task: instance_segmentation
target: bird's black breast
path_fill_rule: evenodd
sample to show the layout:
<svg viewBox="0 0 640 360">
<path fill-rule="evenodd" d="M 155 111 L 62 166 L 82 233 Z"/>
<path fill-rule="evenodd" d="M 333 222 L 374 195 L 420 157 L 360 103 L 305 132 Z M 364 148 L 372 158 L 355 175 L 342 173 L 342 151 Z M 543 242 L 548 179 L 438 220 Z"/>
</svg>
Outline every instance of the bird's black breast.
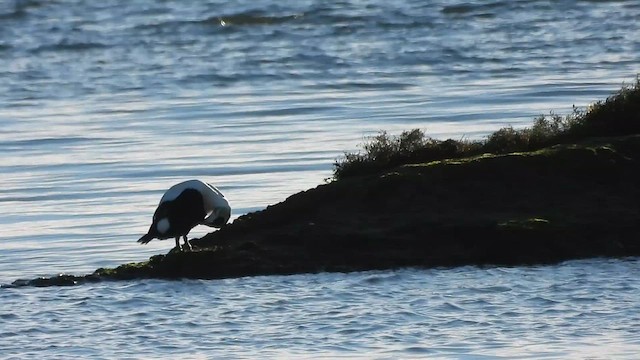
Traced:
<svg viewBox="0 0 640 360">
<path fill-rule="evenodd" d="M 191 229 L 201 222 L 206 217 L 202 195 L 196 189 L 184 189 L 179 196 L 172 200 L 163 202 L 159 205 L 154 214 L 154 223 L 164 218 L 168 219 L 171 227 L 165 235 L 170 237 L 187 235 Z"/>
</svg>

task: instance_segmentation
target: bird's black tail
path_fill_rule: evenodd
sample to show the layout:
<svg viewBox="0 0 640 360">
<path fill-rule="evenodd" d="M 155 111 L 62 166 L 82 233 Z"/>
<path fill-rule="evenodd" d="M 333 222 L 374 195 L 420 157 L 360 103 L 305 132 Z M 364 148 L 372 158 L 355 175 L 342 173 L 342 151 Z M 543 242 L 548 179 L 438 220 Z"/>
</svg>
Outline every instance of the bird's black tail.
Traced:
<svg viewBox="0 0 640 360">
<path fill-rule="evenodd" d="M 154 237 L 148 233 L 144 235 L 136 242 L 143 244 L 146 244 L 152 240 L 153 240 Z"/>
</svg>

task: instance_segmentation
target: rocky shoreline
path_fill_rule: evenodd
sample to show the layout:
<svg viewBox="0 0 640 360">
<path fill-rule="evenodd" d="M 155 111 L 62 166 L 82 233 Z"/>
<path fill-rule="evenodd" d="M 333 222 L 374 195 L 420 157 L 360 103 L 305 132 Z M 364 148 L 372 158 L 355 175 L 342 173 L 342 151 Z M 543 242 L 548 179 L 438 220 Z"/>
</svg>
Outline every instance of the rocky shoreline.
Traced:
<svg viewBox="0 0 640 360">
<path fill-rule="evenodd" d="M 111 269 L 102 268 L 83 276 L 68 275 L 17 281 L 4 287 L 71 285 L 96 281 L 147 278 L 177 279 L 186 278 L 210 279 L 262 275 L 325 272 L 342 272 L 405 267 L 445 267 L 465 265 L 518 265 L 552 263 L 577 258 L 640 256 L 640 134 L 605 138 L 589 138 L 576 143 L 556 145 L 541 150 L 500 155 L 487 154 L 466 158 L 404 165 L 380 174 L 342 179 L 291 196 L 284 201 L 257 212 L 246 214 L 222 229 L 192 241 L 195 252 L 175 252 L 151 257 L 147 262 L 127 264 Z"/>
</svg>

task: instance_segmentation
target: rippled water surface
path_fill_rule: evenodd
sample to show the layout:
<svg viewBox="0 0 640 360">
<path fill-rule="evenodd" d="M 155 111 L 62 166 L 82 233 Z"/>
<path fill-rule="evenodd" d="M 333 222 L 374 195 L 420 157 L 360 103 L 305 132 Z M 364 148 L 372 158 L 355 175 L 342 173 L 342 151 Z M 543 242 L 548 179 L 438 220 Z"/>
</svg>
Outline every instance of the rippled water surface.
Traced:
<svg viewBox="0 0 640 360">
<path fill-rule="evenodd" d="M 551 111 L 565 113 L 607 96 L 640 73 L 640 4 L 636 1 L 380 1 L 242 1 L 6 0 L 0 4 L 0 283 L 59 272 L 86 273 L 99 267 L 144 260 L 171 247 L 171 241 L 140 246 L 134 241 L 145 231 L 162 192 L 172 184 L 188 178 L 203 178 L 219 187 L 231 201 L 235 217 L 280 201 L 295 192 L 313 187 L 330 177 L 334 160 L 380 130 L 396 132 L 418 127 L 436 138 L 481 138 L 503 126 L 526 126 L 537 115 Z M 638 348 L 632 332 L 637 324 L 637 262 L 595 261 L 546 268 L 437 270 L 241 279 L 215 282 L 159 282 L 107 283 L 76 288 L 0 290 L 0 357 L 133 357 L 210 356 L 251 357 L 265 352 L 273 356 L 420 357 L 447 354 L 505 355 L 588 356 L 605 348 L 625 356 Z M 202 236 L 208 229 L 195 228 L 192 236 Z"/>
<path fill-rule="evenodd" d="M 594 359 L 635 358 L 640 350 L 640 304 L 638 300 L 640 259 L 579 261 L 553 266 L 514 268 L 473 268 L 419 270 L 261 277 L 208 281 L 140 281 L 57 288 L 7 289 L 0 290 L 1 312 L 0 348 L 6 356 L 30 357 L 145 358 L 423 358 L 586 358 Z"/>
</svg>

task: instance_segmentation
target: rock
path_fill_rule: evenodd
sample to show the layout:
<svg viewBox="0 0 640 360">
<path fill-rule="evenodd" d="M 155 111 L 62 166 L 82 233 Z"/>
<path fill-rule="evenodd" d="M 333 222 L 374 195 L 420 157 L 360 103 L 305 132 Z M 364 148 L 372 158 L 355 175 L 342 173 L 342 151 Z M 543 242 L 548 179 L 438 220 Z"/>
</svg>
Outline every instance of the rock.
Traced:
<svg viewBox="0 0 640 360">
<path fill-rule="evenodd" d="M 15 281 L 13 286 L 69 285 L 105 279 L 162 278 L 200 278 L 207 279 L 259 275 L 335 271 L 353 271 L 377 269 L 470 265 L 512 265 L 547 263 L 586 257 L 640 256 L 640 134 L 621 137 L 589 139 L 575 144 L 558 145 L 537 151 L 499 155 L 486 154 L 470 158 L 404 165 L 382 174 L 350 178 L 326 184 L 291 196 L 284 201 L 257 212 L 246 214 L 227 226 L 200 239 L 191 240 L 195 252 L 173 252 L 152 257 L 148 262 L 122 265 L 114 269 L 99 269 L 92 274 L 80 277 L 64 275 L 53 278 Z"/>
</svg>

